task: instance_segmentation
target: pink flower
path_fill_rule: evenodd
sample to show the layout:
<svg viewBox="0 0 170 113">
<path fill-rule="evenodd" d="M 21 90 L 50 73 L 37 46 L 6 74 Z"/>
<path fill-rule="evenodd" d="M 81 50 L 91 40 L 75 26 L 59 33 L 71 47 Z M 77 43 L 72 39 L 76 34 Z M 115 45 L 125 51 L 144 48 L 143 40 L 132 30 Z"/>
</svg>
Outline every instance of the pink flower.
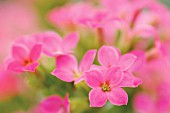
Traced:
<svg viewBox="0 0 170 113">
<path fill-rule="evenodd" d="M 106 68 L 106 69 L 111 67 L 116 66 L 120 67 L 123 71 L 124 74 L 122 82 L 119 84 L 121 84 L 127 87 L 127 86 L 130 87 L 137 87 L 140 83 L 141 85 L 141 80 L 137 79 L 139 78 L 134 77 L 130 70 L 134 63 L 137 58 L 136 56 L 130 53 L 126 54 L 125 54 L 121 56 L 119 51 L 115 48 L 111 46 L 103 46 L 99 49 L 98 54 L 98 60 L 101 65 Z M 129 82 L 130 81 L 132 82 Z"/>
<path fill-rule="evenodd" d="M 51 56 L 56 56 L 62 54 L 67 54 L 72 52 L 72 51 L 76 46 L 78 42 L 79 38 L 77 33 L 73 32 L 69 34 L 63 39 L 57 34 L 54 32 L 46 32 L 44 33 L 38 34 L 37 37 L 41 39 L 41 41 L 43 44 L 43 51 L 46 55 Z"/>
<path fill-rule="evenodd" d="M 40 57 L 41 53 L 42 46 L 41 44 L 37 44 L 35 45 L 30 49 L 32 50 L 27 49 L 25 46 L 21 45 L 14 45 L 12 48 L 12 59 L 10 63 L 8 64 L 7 69 L 10 70 L 17 72 L 21 72 L 26 71 L 34 72 L 38 65 L 39 65 L 38 61 Z"/>
<path fill-rule="evenodd" d="M 126 105 L 128 101 L 128 96 L 126 92 L 121 88 L 119 88 L 123 86 L 119 85 L 123 78 L 123 71 L 118 67 L 112 67 L 108 69 L 107 70 L 105 73 L 101 73 L 100 71 L 96 70 L 91 70 L 85 73 L 85 80 L 88 86 L 92 88 L 92 89 L 89 94 L 90 106 L 93 107 L 100 107 L 104 106 L 108 99 L 112 104 L 119 106 L 124 105 Z"/>
<path fill-rule="evenodd" d="M 77 83 L 83 80 L 84 78 L 84 72 L 89 70 L 91 65 L 92 65 L 93 62 L 96 54 L 96 50 L 90 50 L 88 51 L 87 51 L 82 60 L 79 66 L 78 67 L 77 59 L 72 55 L 61 55 L 57 57 L 56 64 L 57 68 L 51 73 L 54 75 L 58 78 L 62 80 L 68 82 L 72 82 L 73 80 L 76 84 Z"/>
<path fill-rule="evenodd" d="M 63 100 L 60 96 L 54 95 L 49 97 L 48 98 L 41 102 L 37 108 L 36 113 L 70 113 L 70 104 L 68 99 L 68 95 L 67 94 Z"/>
</svg>

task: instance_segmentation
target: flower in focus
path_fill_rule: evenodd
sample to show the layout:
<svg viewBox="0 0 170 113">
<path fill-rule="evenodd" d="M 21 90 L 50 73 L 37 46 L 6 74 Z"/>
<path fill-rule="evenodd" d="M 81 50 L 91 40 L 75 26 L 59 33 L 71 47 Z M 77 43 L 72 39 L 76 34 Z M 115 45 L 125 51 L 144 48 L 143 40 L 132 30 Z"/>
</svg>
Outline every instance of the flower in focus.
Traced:
<svg viewBox="0 0 170 113">
<path fill-rule="evenodd" d="M 121 88 L 123 86 L 119 85 L 123 78 L 123 71 L 118 67 L 111 67 L 104 73 L 99 72 L 101 71 L 95 70 L 91 70 L 85 73 L 85 80 L 88 86 L 92 88 L 93 88 L 89 94 L 90 106 L 93 107 L 100 107 L 104 106 L 107 101 L 107 99 L 113 104 L 118 106 L 125 105 L 127 104 L 128 100 L 128 96 L 126 92 Z"/>
<path fill-rule="evenodd" d="M 124 84 L 125 86 L 132 87 L 137 87 L 140 83 L 141 85 L 141 80 L 138 78 L 133 76 L 132 72 L 130 70 L 135 62 L 135 61 L 137 58 L 136 56 L 130 53 L 126 54 L 125 54 L 121 56 L 119 51 L 115 48 L 111 46 L 103 46 L 99 49 L 98 54 L 98 60 L 101 65 L 106 69 L 111 67 L 116 66 L 120 67 L 123 71 L 124 74 L 123 79 L 122 85 Z M 102 66 L 100 66 L 94 66 L 91 68 L 98 68 Z M 130 81 L 132 82 L 125 82 L 127 81 L 131 80 Z"/>
<path fill-rule="evenodd" d="M 92 65 L 93 62 L 96 54 L 96 50 L 90 50 L 86 52 L 79 66 L 78 67 L 77 59 L 72 55 L 61 55 L 57 57 L 56 64 L 57 68 L 51 73 L 60 79 L 67 82 L 72 82 L 73 80 L 76 84 L 77 83 L 83 80 L 84 78 L 84 72 L 89 70 L 91 65 Z"/>
</svg>

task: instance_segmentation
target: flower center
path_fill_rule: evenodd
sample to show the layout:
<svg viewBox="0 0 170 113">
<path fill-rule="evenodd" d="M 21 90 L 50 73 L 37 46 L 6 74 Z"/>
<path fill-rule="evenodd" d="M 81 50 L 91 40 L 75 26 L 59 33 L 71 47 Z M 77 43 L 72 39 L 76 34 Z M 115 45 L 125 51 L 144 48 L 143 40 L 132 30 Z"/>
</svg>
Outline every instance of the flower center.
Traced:
<svg viewBox="0 0 170 113">
<path fill-rule="evenodd" d="M 109 92 L 111 89 L 109 85 L 108 84 L 104 84 L 101 86 L 102 90 L 102 91 L 107 92 Z"/>
<path fill-rule="evenodd" d="M 30 59 L 26 59 L 25 61 L 24 59 L 24 64 L 22 65 L 26 66 L 32 63 L 32 60 Z"/>
</svg>

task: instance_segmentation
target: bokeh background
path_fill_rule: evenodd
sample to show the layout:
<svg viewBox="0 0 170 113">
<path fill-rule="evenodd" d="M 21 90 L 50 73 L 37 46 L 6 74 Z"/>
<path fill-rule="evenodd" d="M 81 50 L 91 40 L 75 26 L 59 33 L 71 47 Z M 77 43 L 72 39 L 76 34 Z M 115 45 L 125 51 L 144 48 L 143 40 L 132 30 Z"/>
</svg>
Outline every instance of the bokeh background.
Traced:
<svg viewBox="0 0 170 113">
<path fill-rule="evenodd" d="M 45 96 L 56 94 L 63 96 L 68 92 L 70 96 L 74 95 L 77 98 L 71 98 L 71 109 L 75 111 L 72 113 L 105 113 L 102 111 L 107 111 L 107 113 L 133 113 L 132 100 L 133 94 L 141 88 L 131 89 L 129 88 L 125 89 L 129 95 L 129 102 L 127 106 L 115 107 L 108 103 L 105 108 L 90 108 L 88 103 L 85 102 L 88 100 L 88 92 L 83 90 L 83 89 L 76 86 L 76 90 L 80 90 L 81 94 L 77 94 L 73 91 L 75 88 L 74 86 L 63 82 L 59 80 L 52 76 L 45 75 L 43 71 L 41 73 L 44 78 L 41 82 L 34 76 L 22 76 L 18 75 L 10 77 L 0 77 L 0 109 L 0 113 L 24 113 L 34 106 Z M 59 7 L 70 2 L 75 3 L 73 2 L 78 2 L 81 0 L 0 0 L 0 68 L 3 62 L 7 57 L 10 52 L 10 48 L 13 42 L 18 38 L 23 35 L 27 35 L 37 33 L 39 32 L 52 30 L 61 33 L 59 34 L 64 34 L 64 31 L 51 23 L 49 21 L 47 17 L 48 13 L 54 8 Z M 83 52 L 80 55 L 76 54 L 80 60 L 82 56 L 89 47 L 86 45 L 85 40 L 81 39 L 79 45 Z M 54 67 L 54 61 L 46 59 L 48 63 L 48 67 Z M 170 7 L 170 0 L 161 0 L 166 6 Z M 44 71 L 49 72 L 53 69 L 52 68 L 48 68 Z M 98 0 L 88 0 L 97 4 Z M 6 90 L 2 92 L 1 89 L 4 89 L 1 86 L 6 86 Z M 95 46 L 95 42 L 93 45 L 93 39 L 90 39 L 93 46 Z M 66 91 L 62 89 L 69 89 Z M 25 77 L 27 80 L 29 81 L 25 81 Z M 89 1 L 85 0 L 83 1 Z M 5 74 L 8 75 L 8 73 Z"/>
</svg>

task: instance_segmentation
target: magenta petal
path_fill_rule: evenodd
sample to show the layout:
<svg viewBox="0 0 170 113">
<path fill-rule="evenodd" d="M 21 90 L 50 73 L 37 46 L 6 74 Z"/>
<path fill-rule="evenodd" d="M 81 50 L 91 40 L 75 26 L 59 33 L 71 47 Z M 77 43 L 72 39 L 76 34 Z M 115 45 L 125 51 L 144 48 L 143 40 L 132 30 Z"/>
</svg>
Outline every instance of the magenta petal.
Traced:
<svg viewBox="0 0 170 113">
<path fill-rule="evenodd" d="M 110 67 L 114 65 L 118 59 L 119 58 L 119 54 L 117 50 L 114 48 L 110 46 L 102 46 L 99 51 L 98 54 L 98 61 L 99 61 L 101 65 L 108 67 Z"/>
<path fill-rule="evenodd" d="M 15 61 L 10 63 L 9 63 L 7 67 L 7 71 L 8 70 L 14 71 L 19 73 L 23 72 L 23 67 L 21 63 L 17 61 Z"/>
<path fill-rule="evenodd" d="M 81 72 L 83 72 L 89 70 L 91 65 L 92 65 L 93 62 L 96 54 L 96 50 L 91 50 L 87 51 L 82 60 L 80 64 L 80 67 L 79 68 Z"/>
<path fill-rule="evenodd" d="M 105 74 L 105 81 L 112 85 L 113 86 L 115 86 L 120 83 L 123 78 L 123 70 L 122 72 L 121 68 L 117 67 L 112 67 L 108 69 Z"/>
<path fill-rule="evenodd" d="M 74 81 L 74 77 L 73 73 L 70 72 L 65 70 L 59 69 L 58 68 L 54 70 L 51 74 L 62 80 L 66 82 L 70 82 Z"/>
<path fill-rule="evenodd" d="M 57 68 L 63 69 L 64 70 L 73 71 L 77 71 L 78 67 L 77 59 L 72 55 L 59 55 L 61 56 L 57 56 L 56 62 Z"/>
<path fill-rule="evenodd" d="M 68 96 L 68 95 L 67 93 L 64 99 L 64 104 L 63 102 L 65 109 L 66 113 L 70 113 L 70 104 Z"/>
<path fill-rule="evenodd" d="M 26 71 L 35 72 L 35 70 L 39 65 L 39 63 L 33 63 L 29 65 L 24 67 L 23 70 Z"/>
<path fill-rule="evenodd" d="M 92 89 L 89 94 L 90 106 L 91 107 L 100 107 L 104 106 L 107 101 L 107 97 L 105 92 L 103 92 L 101 88 L 94 88 L 96 89 Z"/>
<path fill-rule="evenodd" d="M 118 66 L 120 66 L 124 71 L 130 68 L 135 61 L 137 57 L 135 55 L 131 54 L 125 54 L 121 56 L 118 61 Z"/>
<path fill-rule="evenodd" d="M 65 51 L 69 51 L 75 48 L 78 42 L 79 38 L 77 33 L 74 32 L 66 36 L 63 40 L 62 47 L 63 45 L 63 50 Z"/>
<path fill-rule="evenodd" d="M 100 87 L 104 82 L 104 77 L 101 72 L 100 72 L 97 70 L 91 70 L 87 72 L 85 72 L 85 80 L 88 86 L 90 86 L 92 88 Z"/>
<path fill-rule="evenodd" d="M 47 98 L 47 99 L 40 103 L 39 107 L 39 111 L 42 111 L 39 113 L 56 113 L 60 112 L 60 110 L 64 111 L 62 110 L 64 106 L 63 107 L 63 103 L 62 105 L 63 101 L 62 98 L 56 95 L 53 96 L 51 96 Z"/>
<path fill-rule="evenodd" d="M 134 80 L 133 87 L 137 87 L 141 84 L 142 84 L 143 81 L 139 78 L 135 77 Z"/>
<path fill-rule="evenodd" d="M 30 57 L 33 62 L 38 60 L 40 58 L 42 46 L 41 44 L 37 44 L 32 47 L 34 48 L 32 48 L 30 53 Z"/>
<path fill-rule="evenodd" d="M 114 105 L 120 106 L 123 105 L 127 105 L 128 101 L 128 97 L 127 93 L 121 88 L 116 87 L 112 88 L 110 92 L 107 92 L 107 97 L 110 102 Z"/>
<path fill-rule="evenodd" d="M 21 46 L 13 46 L 12 49 L 12 54 L 14 58 L 15 59 L 22 62 L 24 60 L 26 60 L 24 59 L 28 57 L 28 53 L 25 47 L 20 45 Z"/>
<path fill-rule="evenodd" d="M 133 75 L 131 74 L 133 73 L 128 72 L 124 72 L 124 75 L 122 80 L 118 85 L 118 86 L 123 87 L 133 87 L 134 85 L 134 81 L 135 79 Z"/>
</svg>

